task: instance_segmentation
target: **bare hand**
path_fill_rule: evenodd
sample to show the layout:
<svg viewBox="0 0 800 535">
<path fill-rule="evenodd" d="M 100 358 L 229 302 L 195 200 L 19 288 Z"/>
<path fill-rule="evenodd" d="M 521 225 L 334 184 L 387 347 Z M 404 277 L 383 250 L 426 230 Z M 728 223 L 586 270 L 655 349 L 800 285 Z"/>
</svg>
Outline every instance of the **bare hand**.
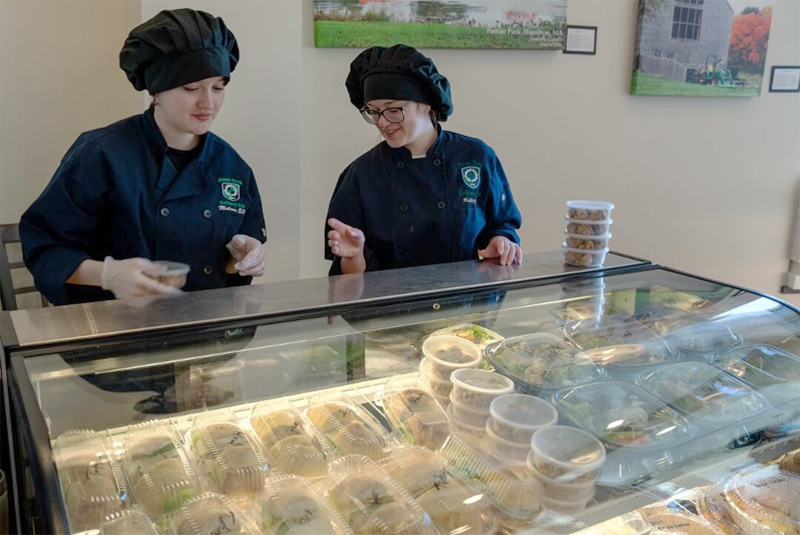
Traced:
<svg viewBox="0 0 800 535">
<path fill-rule="evenodd" d="M 363 255 L 365 240 L 364 234 L 361 230 L 350 226 L 334 218 L 330 218 L 327 222 L 331 229 L 328 233 L 328 245 L 334 255 L 344 258 L 354 258 Z"/>
<path fill-rule="evenodd" d="M 522 256 L 521 247 L 506 237 L 498 235 L 493 237 L 485 249 L 477 251 L 483 259 L 498 258 L 500 265 L 506 266 L 515 263 L 522 264 Z"/>
</svg>

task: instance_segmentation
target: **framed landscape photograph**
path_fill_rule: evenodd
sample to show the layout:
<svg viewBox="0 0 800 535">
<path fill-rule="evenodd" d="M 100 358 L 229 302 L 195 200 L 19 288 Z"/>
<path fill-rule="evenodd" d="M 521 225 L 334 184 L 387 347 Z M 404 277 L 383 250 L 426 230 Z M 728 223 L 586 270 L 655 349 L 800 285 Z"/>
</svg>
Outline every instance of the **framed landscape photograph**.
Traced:
<svg viewBox="0 0 800 535">
<path fill-rule="evenodd" d="M 400 43 L 419 48 L 512 49 L 563 50 L 567 0 L 314 0 L 314 23 L 315 47 L 345 47 L 364 48 L 374 46 L 391 46 Z"/>
<path fill-rule="evenodd" d="M 646 95 L 747 97 L 760 96 L 764 73 L 774 0 L 640 0 L 636 36 L 631 94 Z"/>
</svg>

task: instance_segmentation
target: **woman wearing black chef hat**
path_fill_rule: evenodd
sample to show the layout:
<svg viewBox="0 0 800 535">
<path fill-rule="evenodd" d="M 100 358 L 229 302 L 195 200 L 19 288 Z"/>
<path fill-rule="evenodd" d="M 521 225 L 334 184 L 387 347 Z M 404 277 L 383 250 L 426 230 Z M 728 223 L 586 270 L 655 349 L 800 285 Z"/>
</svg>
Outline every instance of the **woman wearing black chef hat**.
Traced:
<svg viewBox="0 0 800 535">
<path fill-rule="evenodd" d="M 32 270 L 37 287 L 54 305 L 175 292 L 173 288 L 145 275 L 154 260 L 170 260 L 190 264 L 185 290 L 194 290 L 246 284 L 264 272 L 263 243 L 266 239 L 262 204 L 252 170 L 228 144 L 208 131 L 223 103 L 225 87 L 240 57 L 235 37 L 220 18 L 188 8 L 162 12 L 131 31 L 120 54 L 120 65 L 136 90 L 147 89 L 154 99 L 147 112 L 81 135 L 67 153 L 47 188 L 22 216 L 20 229 L 26 265 Z"/>
<path fill-rule="evenodd" d="M 326 258 L 333 260 L 330 274 L 349 273 L 482 258 L 497 258 L 502 266 L 521 262 L 521 251 L 517 233 L 521 220 L 500 162 L 492 149 L 480 140 L 442 130 L 438 123 L 445 121 L 453 110 L 449 81 L 439 73 L 431 60 L 413 48 L 403 45 L 388 48 L 374 47 L 364 51 L 352 62 L 346 85 L 351 100 L 369 124 L 376 125 L 384 141 L 355 160 L 339 177 L 328 211 Z"/>
</svg>

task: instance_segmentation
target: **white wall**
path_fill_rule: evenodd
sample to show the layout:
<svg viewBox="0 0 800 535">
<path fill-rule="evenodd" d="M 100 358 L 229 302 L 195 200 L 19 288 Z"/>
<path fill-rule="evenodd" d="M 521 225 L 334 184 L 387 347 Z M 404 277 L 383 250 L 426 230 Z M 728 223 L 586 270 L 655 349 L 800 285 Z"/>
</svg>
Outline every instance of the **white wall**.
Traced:
<svg viewBox="0 0 800 535">
<path fill-rule="evenodd" d="M 565 199 L 597 198 L 615 201 L 612 247 L 656 262 L 771 293 L 778 293 L 787 266 L 800 176 L 800 95 L 768 93 L 765 85 L 760 98 L 737 99 L 629 96 L 637 0 L 568 0 L 568 23 L 599 26 L 596 56 L 565 55 L 558 52 L 474 50 L 426 50 L 453 85 L 455 114 L 444 126 L 483 139 L 495 148 L 503 163 L 524 218 L 521 234 L 525 253 L 559 248 L 562 238 Z M 243 54 L 215 131 L 235 146 L 256 172 L 264 199 L 269 236 L 269 281 L 325 275 L 328 266 L 322 257 L 322 226 L 330 194 L 341 169 L 378 139 L 349 103 L 343 82 L 357 49 L 318 49 L 313 46 L 312 0 L 147 0 L 123 2 L 45 0 L 22 2 L 0 1 L 2 64 L 1 222 L 14 222 L 46 183 L 64 151 L 79 132 L 123 116 L 133 94 L 116 64 L 116 55 L 129 28 L 126 16 L 134 8 L 145 20 L 161 9 L 189 6 L 222 16 L 238 37 Z M 768 55 L 766 80 L 771 65 L 800 65 L 800 1 L 776 0 Z M 52 99 L 40 71 L 58 72 L 66 85 L 80 87 L 76 94 L 57 92 L 60 100 Z M 101 45 L 88 51 L 102 59 L 86 70 L 75 60 L 86 39 Z M 81 34 L 40 50 L 40 42 L 51 42 L 70 23 L 83 24 Z M 115 102 L 102 117 L 97 105 L 113 98 Z M 800 297 L 781 296 L 799 305 Z"/>
</svg>

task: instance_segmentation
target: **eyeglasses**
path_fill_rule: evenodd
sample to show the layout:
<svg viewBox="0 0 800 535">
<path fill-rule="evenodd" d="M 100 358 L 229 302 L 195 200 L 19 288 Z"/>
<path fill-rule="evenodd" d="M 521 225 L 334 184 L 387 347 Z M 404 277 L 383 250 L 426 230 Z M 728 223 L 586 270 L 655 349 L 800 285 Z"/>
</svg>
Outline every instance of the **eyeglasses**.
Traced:
<svg viewBox="0 0 800 535">
<path fill-rule="evenodd" d="M 390 107 L 380 111 L 375 110 L 365 107 L 359 110 L 364 120 L 370 124 L 377 125 L 382 115 L 389 123 L 400 123 L 404 121 L 404 109 L 410 102 L 410 100 L 400 107 Z"/>
</svg>

